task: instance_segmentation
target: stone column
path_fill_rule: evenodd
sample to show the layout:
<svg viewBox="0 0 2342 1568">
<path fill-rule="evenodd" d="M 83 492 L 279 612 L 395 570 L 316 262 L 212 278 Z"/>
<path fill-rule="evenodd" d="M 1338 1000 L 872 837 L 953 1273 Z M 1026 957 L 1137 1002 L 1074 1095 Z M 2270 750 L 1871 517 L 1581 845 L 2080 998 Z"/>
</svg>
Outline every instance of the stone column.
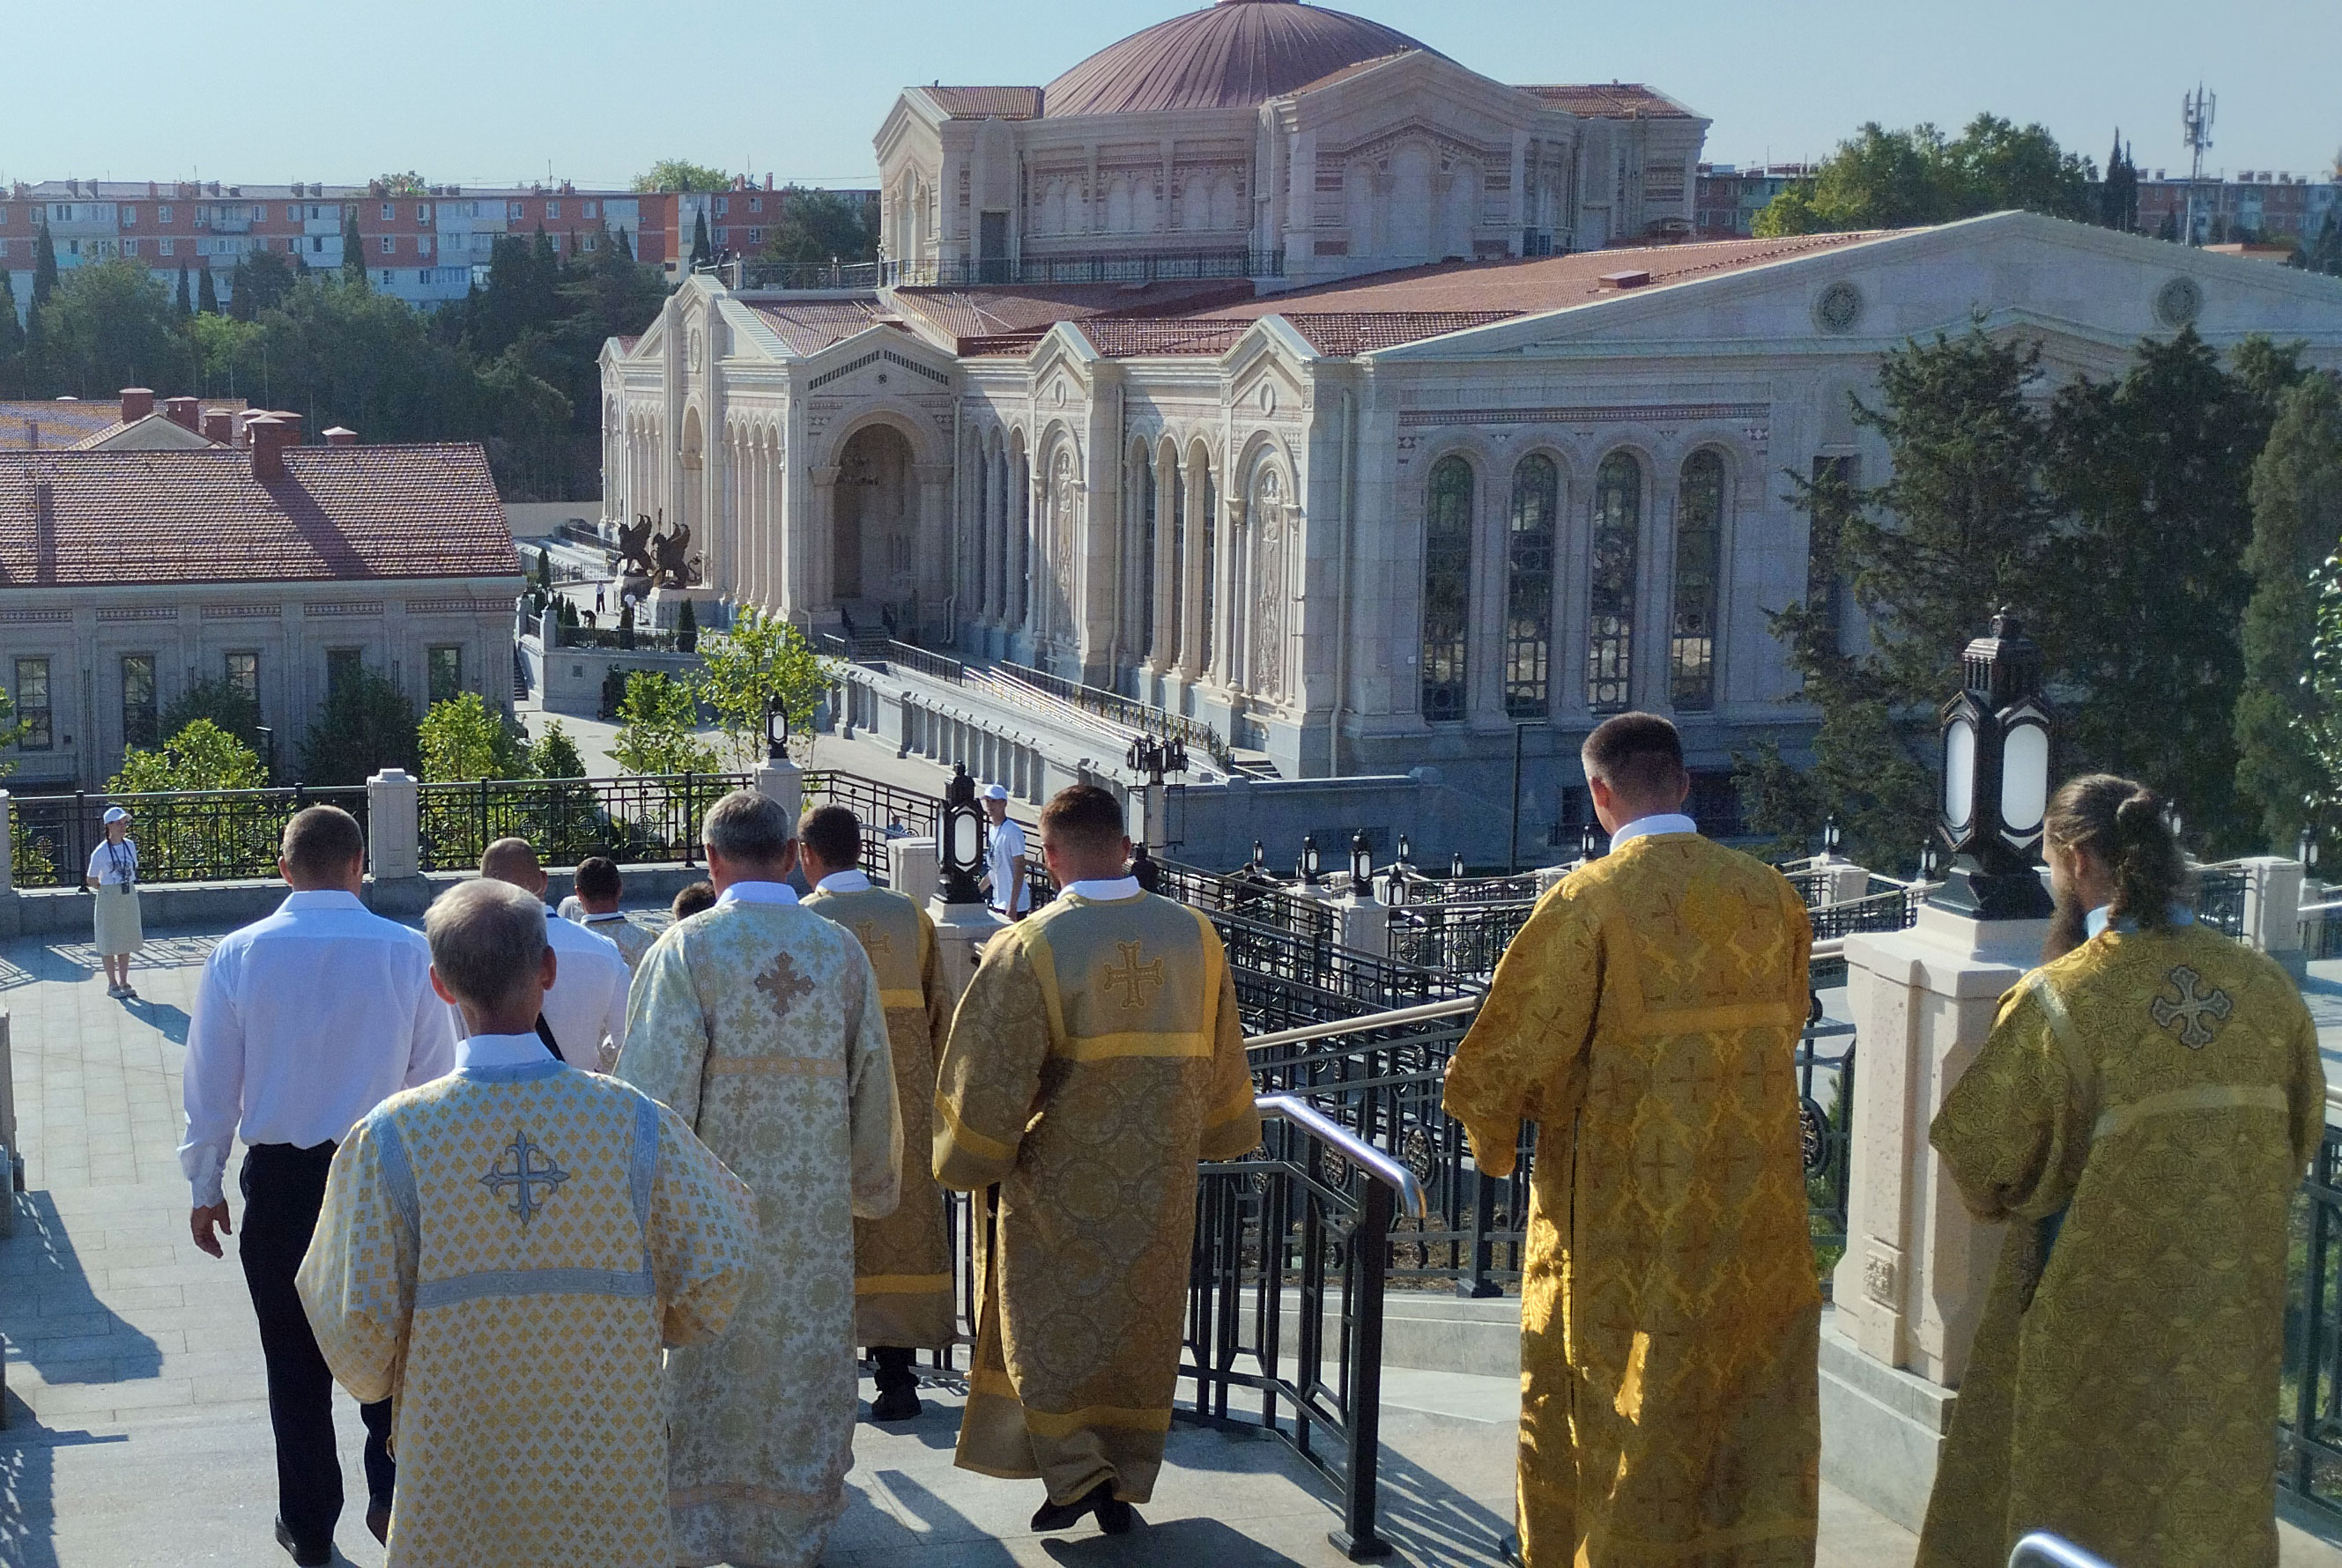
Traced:
<svg viewBox="0 0 2342 1568">
<path fill-rule="evenodd" d="M 1859 1044 L 1849 1122 L 1852 1135 L 1847 1248 L 1832 1279 L 1837 1322 L 1823 1339 L 1821 1374 L 1825 1476 L 1870 1506 L 1916 1531 L 1920 1523 L 2004 1229 L 1974 1222 L 1928 1140 L 1929 1123 L 1988 1034 L 2001 996 L 2037 961 L 2047 921 L 1978 922 L 1924 905 L 1917 926 L 1900 933 L 1859 934 L 1846 938 L 1849 1007 Z"/>
<path fill-rule="evenodd" d="M 1007 923 L 980 902 L 970 904 L 946 904 L 939 894 L 931 899 L 926 907 L 936 931 L 939 964 L 955 1007 L 972 978 L 985 946 Z"/>
<path fill-rule="evenodd" d="M 945 600 L 951 595 L 956 574 L 954 564 L 959 544 L 947 511 L 947 487 L 954 470 L 950 464 L 913 465 L 919 494 L 918 565 L 920 634 L 929 638 L 929 627 L 942 625 Z"/>
<path fill-rule="evenodd" d="M 796 764 L 785 758 L 764 761 L 755 771 L 753 787 L 759 793 L 779 803 L 786 813 L 793 830 L 805 807 L 802 772 Z"/>
<path fill-rule="evenodd" d="M 926 905 L 936 899 L 940 884 L 938 846 L 933 838 L 907 837 L 886 841 L 889 886 L 895 891 L 905 894 Z M 866 831 L 871 831 L 871 824 L 866 824 Z"/>
<path fill-rule="evenodd" d="M 809 472 L 813 485 L 812 516 L 802 558 L 807 564 L 803 598 L 793 606 L 816 614 L 834 613 L 835 486 L 843 471 L 839 464 L 815 465 Z"/>
<path fill-rule="evenodd" d="M 1336 939 L 1341 946 L 1386 959 L 1389 955 L 1390 908 L 1369 894 L 1364 896 L 1351 895 L 1335 901 L 1338 924 Z"/>
<path fill-rule="evenodd" d="M 2278 962 L 2299 980 L 2306 973 L 2306 961 L 2299 927 L 2306 869 L 2300 862 L 2277 856 L 2249 857 L 2241 864 L 2247 875 L 2244 917 L 2244 940 Z"/>
<path fill-rule="evenodd" d="M 367 779 L 367 798 L 371 905 L 375 913 L 388 916 L 418 914 L 430 900 L 430 887 L 422 874 L 419 859 L 419 781 L 401 769 L 387 768 Z"/>
</svg>

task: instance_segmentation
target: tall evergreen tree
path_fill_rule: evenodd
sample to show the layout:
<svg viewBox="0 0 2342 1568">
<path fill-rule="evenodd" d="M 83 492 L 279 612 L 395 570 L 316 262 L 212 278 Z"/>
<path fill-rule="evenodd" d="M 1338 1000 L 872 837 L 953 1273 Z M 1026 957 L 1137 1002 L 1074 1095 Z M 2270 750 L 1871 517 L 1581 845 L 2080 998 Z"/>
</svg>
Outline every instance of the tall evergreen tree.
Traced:
<svg viewBox="0 0 2342 1568">
<path fill-rule="evenodd" d="M 179 315 L 184 318 L 193 315 L 195 308 L 188 269 L 183 265 L 178 269 L 175 302 Z"/>
<path fill-rule="evenodd" d="M 2308 375 L 2287 391 L 2254 468 L 2250 492 L 2254 533 L 2244 561 L 2254 585 L 2241 627 L 2245 680 L 2235 711 L 2238 794 L 2268 854 L 2290 854 L 2312 802 L 2331 810 L 2338 786 L 2323 764 L 2342 730 L 2342 713 L 2327 711 L 2310 666 L 2319 623 L 2315 574 L 2342 549 L 2342 384 L 2327 374 Z"/>
<path fill-rule="evenodd" d="M 710 262 L 713 255 L 706 211 L 703 207 L 696 216 L 692 246 L 689 255 L 689 268 L 695 272 Z"/>
<path fill-rule="evenodd" d="M 58 285 L 59 273 L 54 239 L 48 222 L 44 218 L 37 237 L 30 308 L 36 313 L 46 305 Z"/>
<path fill-rule="evenodd" d="M 363 238 L 358 226 L 355 204 L 352 204 L 346 209 L 347 215 L 342 238 L 341 271 L 345 280 L 363 285 L 366 280 L 366 269 Z"/>
<path fill-rule="evenodd" d="M 2098 223 L 2103 226 L 2126 232 L 2137 229 L 2138 200 L 2138 182 L 2136 165 L 2117 127 L 2104 179 L 2100 184 Z"/>
<path fill-rule="evenodd" d="M 8 270 L 0 267 L 0 396 L 25 394 L 28 390 L 24 360 L 27 341 L 25 327 L 18 318 L 16 303 Z"/>
<path fill-rule="evenodd" d="M 627 260 L 636 260 L 633 244 L 626 228 L 622 226 L 616 231 L 616 242 L 619 249 Z"/>
<path fill-rule="evenodd" d="M 197 309 L 200 314 L 216 315 L 221 314 L 214 272 L 207 265 L 198 268 L 199 275 Z"/>
</svg>

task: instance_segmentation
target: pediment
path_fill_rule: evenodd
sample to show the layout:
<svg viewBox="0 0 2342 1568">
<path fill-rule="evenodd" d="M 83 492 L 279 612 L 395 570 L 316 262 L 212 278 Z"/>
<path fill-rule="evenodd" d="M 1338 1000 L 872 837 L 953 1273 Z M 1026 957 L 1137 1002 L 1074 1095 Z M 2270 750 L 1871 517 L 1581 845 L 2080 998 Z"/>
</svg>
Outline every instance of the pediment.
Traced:
<svg viewBox="0 0 2342 1568">
<path fill-rule="evenodd" d="M 911 335 L 889 325 L 872 325 L 802 360 L 803 389 L 827 397 L 846 395 L 904 398 L 950 393 L 956 385 L 957 363 Z"/>
</svg>

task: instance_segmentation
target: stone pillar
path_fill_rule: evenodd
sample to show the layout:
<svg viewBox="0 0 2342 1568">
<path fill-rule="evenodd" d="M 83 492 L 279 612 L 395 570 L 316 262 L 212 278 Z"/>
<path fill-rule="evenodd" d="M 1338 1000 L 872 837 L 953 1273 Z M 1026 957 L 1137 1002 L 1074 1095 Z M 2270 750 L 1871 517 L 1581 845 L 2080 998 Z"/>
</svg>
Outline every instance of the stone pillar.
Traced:
<svg viewBox="0 0 2342 1568">
<path fill-rule="evenodd" d="M 14 821 L 11 792 L 0 788 L 0 894 L 14 894 L 13 865 L 13 848 Z"/>
<path fill-rule="evenodd" d="M 1337 942 L 1341 946 L 1386 959 L 1389 955 L 1390 908 L 1369 894 L 1362 897 L 1354 895 L 1334 901 L 1337 918 Z"/>
<path fill-rule="evenodd" d="M 1859 1044 L 1849 1123 L 1853 1132 L 1847 1248 L 1832 1279 L 1837 1319 L 1820 1351 L 1825 1476 L 1870 1506 L 1916 1531 L 1920 1524 L 2004 1229 L 1974 1222 L 1927 1139 L 1931 1120 L 1988 1034 L 2001 996 L 2037 961 L 2047 921 L 1979 922 L 1923 905 L 1917 926 L 1900 933 L 1856 934 L 1846 939 L 1849 1005 Z"/>
<path fill-rule="evenodd" d="M 779 803 L 786 813 L 793 830 L 804 809 L 802 770 L 785 757 L 777 760 L 769 759 L 759 764 L 755 773 L 752 786 L 759 793 Z"/>
<path fill-rule="evenodd" d="M 940 884 L 938 845 L 933 838 L 907 837 L 886 841 L 890 888 L 903 894 L 926 905 L 936 899 Z"/>
<path fill-rule="evenodd" d="M 2241 864 L 2247 874 L 2243 940 L 2277 961 L 2299 980 L 2307 972 L 2301 936 L 2300 919 L 2306 868 L 2300 862 L 2279 856 L 2249 857 Z"/>
<path fill-rule="evenodd" d="M 947 509 L 947 488 L 955 470 L 952 464 L 914 464 L 913 474 L 919 494 L 918 566 L 920 627 L 922 636 L 932 643 L 931 629 L 942 626 L 944 601 L 952 596 L 957 574 L 953 565 L 958 544 Z"/>
<path fill-rule="evenodd" d="M 838 464 L 814 465 L 808 474 L 813 484 L 812 524 L 806 542 L 805 557 L 807 568 L 804 595 L 792 608 L 803 608 L 819 618 L 834 614 L 835 488 L 843 468 Z"/>
<path fill-rule="evenodd" d="M 1855 902 L 1866 896 L 1868 891 L 1869 872 L 1867 868 L 1831 857 L 1825 856 L 1816 859 L 1814 869 L 1823 874 L 1824 902 L 1834 904 Z"/>
<path fill-rule="evenodd" d="M 430 889 L 421 872 L 419 854 L 419 781 L 401 769 L 389 767 L 367 779 L 368 844 L 371 869 L 369 903 L 375 913 L 388 917 L 418 914 L 430 901 Z"/>
<path fill-rule="evenodd" d="M 936 926 L 940 966 L 955 1007 L 971 979 L 986 945 L 1007 923 L 980 902 L 973 904 L 952 904 L 936 896 L 928 903 L 927 911 Z"/>
</svg>

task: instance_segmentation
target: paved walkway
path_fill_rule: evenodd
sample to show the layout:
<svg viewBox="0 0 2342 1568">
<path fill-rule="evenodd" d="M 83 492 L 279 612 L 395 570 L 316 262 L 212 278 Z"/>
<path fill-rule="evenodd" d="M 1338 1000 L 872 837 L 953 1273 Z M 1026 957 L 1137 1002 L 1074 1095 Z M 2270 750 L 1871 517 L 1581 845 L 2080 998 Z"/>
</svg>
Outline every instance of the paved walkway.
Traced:
<svg viewBox="0 0 2342 1568">
<path fill-rule="evenodd" d="M 0 1332 L 7 1340 L 7 1428 L 0 1431 L 0 1563 L 9 1568 L 141 1568 L 284 1563 L 270 1538 L 274 1475 L 256 1333 L 235 1263 L 200 1255 L 186 1235 L 187 1194 L 176 1167 L 180 1063 L 195 982 L 213 937 L 181 934 L 151 940 L 132 972 L 143 1002 L 109 1002 L 88 944 L 25 940 L 0 946 L 0 1001 L 9 1011 L 29 1192 L 18 1200 L 16 1234 L 0 1243 Z M 948 1385 L 930 1389 L 931 1413 L 907 1430 L 858 1429 L 849 1510 L 824 1562 L 863 1568 L 1006 1568 L 1018 1564 L 1330 1568 L 1344 1560 L 1325 1540 L 1336 1519 L 1322 1487 L 1280 1443 L 1188 1425 L 1174 1429 L 1166 1470 L 1142 1531 L 1116 1542 L 1088 1533 L 1044 1540 L 1026 1530 L 1036 1488 L 979 1477 L 950 1465 L 959 1394 Z M 1395 1371 L 1386 1404 L 1383 1507 L 1398 1563 L 1426 1568 L 1487 1564 L 1509 1513 L 1516 1387 L 1510 1379 Z M 1826 1488 L 1820 1561 L 1829 1568 L 1907 1568 L 1910 1534 Z M 345 1513 L 339 1543 L 349 1563 L 376 1568 L 382 1556 L 355 1512 Z M 349 1495 L 363 1498 L 355 1406 L 339 1401 Z M 2287 1564 L 2339 1564 L 2342 1554 L 2305 1555 L 2306 1538 L 2288 1535 Z"/>
</svg>

